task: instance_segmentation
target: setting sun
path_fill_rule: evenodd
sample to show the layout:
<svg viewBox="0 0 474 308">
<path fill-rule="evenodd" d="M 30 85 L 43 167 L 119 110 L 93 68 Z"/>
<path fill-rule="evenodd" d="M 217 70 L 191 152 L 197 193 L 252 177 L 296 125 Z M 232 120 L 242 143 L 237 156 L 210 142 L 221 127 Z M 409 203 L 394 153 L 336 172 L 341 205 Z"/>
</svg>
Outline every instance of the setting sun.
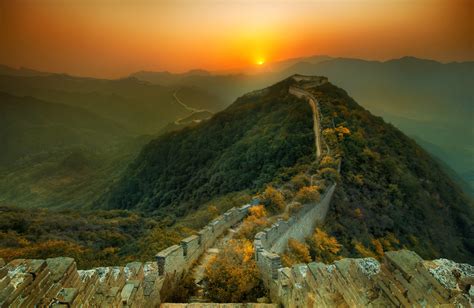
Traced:
<svg viewBox="0 0 474 308">
<path fill-rule="evenodd" d="M 256 64 L 260 66 L 264 64 L 265 62 L 265 60 L 263 59 L 258 59 L 256 63 Z"/>
</svg>

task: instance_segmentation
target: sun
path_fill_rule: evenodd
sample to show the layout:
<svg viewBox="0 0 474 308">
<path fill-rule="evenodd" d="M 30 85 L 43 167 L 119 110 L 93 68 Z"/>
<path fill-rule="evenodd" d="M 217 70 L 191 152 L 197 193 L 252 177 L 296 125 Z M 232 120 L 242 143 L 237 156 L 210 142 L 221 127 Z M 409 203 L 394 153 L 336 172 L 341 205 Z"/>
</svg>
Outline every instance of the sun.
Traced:
<svg viewBox="0 0 474 308">
<path fill-rule="evenodd" d="M 262 58 L 261 58 L 257 60 L 256 63 L 256 64 L 260 66 L 264 64 L 265 64 L 265 60 Z"/>
</svg>

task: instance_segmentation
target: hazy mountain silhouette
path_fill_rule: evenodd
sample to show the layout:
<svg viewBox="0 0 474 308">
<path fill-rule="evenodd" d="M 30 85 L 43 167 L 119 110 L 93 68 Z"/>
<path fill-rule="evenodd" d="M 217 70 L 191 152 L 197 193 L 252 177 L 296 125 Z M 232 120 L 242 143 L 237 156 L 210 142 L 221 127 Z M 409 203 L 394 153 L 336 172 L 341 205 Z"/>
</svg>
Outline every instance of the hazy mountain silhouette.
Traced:
<svg viewBox="0 0 474 308">
<path fill-rule="evenodd" d="M 174 88 L 151 84 L 134 78 L 128 78 L 112 80 L 77 77 L 60 74 L 53 74 L 44 76 L 22 76 L 0 75 L 0 90 L 17 96 L 32 96 L 47 101 L 80 107 L 108 119 L 115 121 L 136 134 L 155 133 L 167 124 L 179 118 L 189 115 L 190 111 L 177 102 L 174 96 L 177 89 L 181 95 L 186 96 L 186 105 L 193 107 L 215 110 L 222 107 L 221 101 L 214 96 L 202 90 L 192 87 L 178 87 Z"/>
</svg>

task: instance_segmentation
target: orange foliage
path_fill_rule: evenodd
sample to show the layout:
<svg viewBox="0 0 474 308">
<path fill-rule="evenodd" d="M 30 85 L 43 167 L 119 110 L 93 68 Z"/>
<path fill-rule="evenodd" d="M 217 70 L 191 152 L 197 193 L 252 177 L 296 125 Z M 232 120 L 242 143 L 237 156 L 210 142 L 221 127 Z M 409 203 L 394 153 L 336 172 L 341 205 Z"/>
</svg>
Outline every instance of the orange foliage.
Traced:
<svg viewBox="0 0 474 308">
<path fill-rule="evenodd" d="M 263 289 L 256 263 L 253 257 L 254 251 L 251 241 L 245 240 L 231 240 L 222 251 L 209 262 L 205 269 L 206 293 L 211 300 L 217 302 L 235 302 L 256 301 L 256 297 L 261 297 Z"/>
<path fill-rule="evenodd" d="M 377 255 L 372 251 L 361 243 L 357 241 L 354 241 L 354 247 L 357 252 L 363 257 L 368 257 L 377 258 Z"/>
<path fill-rule="evenodd" d="M 350 135 L 351 133 L 349 129 L 343 126 L 338 126 L 335 130 L 335 131 L 337 134 L 340 141 L 344 138 L 345 135 Z"/>
<path fill-rule="evenodd" d="M 340 258 L 338 254 L 340 251 L 342 246 L 338 242 L 336 238 L 328 235 L 326 232 L 318 228 L 317 227 L 309 241 L 312 249 L 315 255 L 316 261 L 330 263 Z"/>
<path fill-rule="evenodd" d="M 266 207 L 269 211 L 274 212 L 274 213 L 283 211 L 285 207 L 285 202 L 283 194 L 279 191 L 271 186 L 267 186 L 264 192 L 261 197 L 263 198 L 262 202 Z"/>
<path fill-rule="evenodd" d="M 300 263 L 306 263 L 311 262 L 311 258 L 308 245 L 300 242 L 295 239 L 291 238 L 288 241 L 288 250 L 282 256 L 282 264 L 287 267 L 290 267 L 295 264 Z"/>
<path fill-rule="evenodd" d="M 81 246 L 74 243 L 61 240 L 48 240 L 48 241 L 32 244 L 27 245 L 29 246 L 12 248 L 11 247 L 5 248 L 0 248 L 0 256 L 6 260 L 4 261 L 8 261 L 19 258 L 32 258 L 43 259 L 53 257 L 57 257 L 66 255 L 71 257 L 76 258 L 87 252 L 87 249 Z"/>
<path fill-rule="evenodd" d="M 249 213 L 250 215 L 246 218 L 244 220 L 241 225 L 237 236 L 240 238 L 244 238 L 252 240 L 255 235 L 261 230 L 269 225 L 270 223 L 267 217 L 267 213 L 263 205 L 258 205 L 250 208 Z"/>
<path fill-rule="evenodd" d="M 300 189 L 297 193 L 295 199 L 299 202 L 303 204 L 312 202 L 316 202 L 320 200 L 320 198 L 319 187 L 315 186 L 308 186 Z"/>
<path fill-rule="evenodd" d="M 383 247 L 381 243 L 378 239 L 372 239 L 372 245 L 374 246 L 376 254 L 380 257 L 383 257 L 384 255 L 384 251 Z"/>
<path fill-rule="evenodd" d="M 265 208 L 263 205 L 259 205 L 257 206 L 251 207 L 249 210 L 249 214 L 258 218 L 266 217 L 267 215 Z"/>
</svg>

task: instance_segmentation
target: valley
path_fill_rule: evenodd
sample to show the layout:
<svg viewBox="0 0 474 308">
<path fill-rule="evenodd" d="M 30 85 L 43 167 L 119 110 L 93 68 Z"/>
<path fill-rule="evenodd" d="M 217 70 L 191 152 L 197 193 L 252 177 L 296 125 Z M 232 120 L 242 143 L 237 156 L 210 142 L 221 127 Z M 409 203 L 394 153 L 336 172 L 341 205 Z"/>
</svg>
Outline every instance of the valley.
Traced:
<svg viewBox="0 0 474 308">
<path fill-rule="evenodd" d="M 278 0 L 80 1 L 20 0 L 0 2 L 0 308 L 225 308 L 474 307 L 474 65 L 472 0 Z"/>
<path fill-rule="evenodd" d="M 156 262 L 131 262 L 123 266 L 104 267 L 76 271 L 72 258 L 39 260 L 45 270 L 58 271 L 57 264 L 68 263 L 72 270 L 62 274 L 63 288 L 42 288 L 33 296 L 7 293 L 6 303 L 38 299 L 64 304 L 82 303 L 115 305 L 119 302 L 150 306 L 168 302 L 256 302 L 258 297 L 261 307 L 270 307 L 269 301 L 286 306 L 313 303 L 314 297 L 328 305 L 344 303 L 399 305 L 407 306 L 425 300 L 424 292 L 431 292 L 430 304 L 456 303 L 464 305 L 470 301 L 465 293 L 456 293 L 452 288 L 460 288 L 471 279 L 474 272 L 472 266 L 439 260 L 425 261 L 416 253 L 405 250 L 390 252 L 401 244 L 415 250 L 420 254 L 434 256 L 438 253 L 469 262 L 469 232 L 444 225 L 443 232 L 451 232 L 449 245 L 465 245 L 466 252 L 447 247 L 418 231 L 416 236 L 425 244 L 420 246 L 412 242 L 412 236 L 403 224 L 392 225 L 390 230 L 382 231 L 383 225 L 378 224 L 378 231 L 370 230 L 370 219 L 358 223 L 369 233 L 352 238 L 349 244 L 345 237 L 357 234 L 348 229 L 339 234 L 341 226 L 336 220 L 348 218 L 350 214 L 339 216 L 337 212 L 348 206 L 340 198 L 341 194 L 352 194 L 351 199 L 361 198 L 351 188 L 354 182 L 360 186 L 371 185 L 368 180 L 382 158 L 375 151 L 386 151 L 392 163 L 398 163 L 399 170 L 404 168 L 403 151 L 395 155 L 387 144 L 379 145 L 377 130 L 385 130 L 394 141 L 412 151 L 412 160 L 425 153 L 397 130 L 371 115 L 351 99 L 343 90 L 332 85 L 325 78 L 313 77 L 302 78 L 298 75 L 284 80 L 262 91 L 252 93 L 239 99 L 231 109 L 260 108 L 267 103 L 267 98 L 285 97 L 270 112 L 283 116 L 277 107 L 285 109 L 287 100 L 308 113 L 306 130 L 313 136 L 304 142 L 311 144 L 307 160 L 277 175 L 274 180 L 257 190 L 250 204 L 231 208 L 199 230 L 180 229 L 189 235 L 181 240 L 177 233 L 169 239 L 170 246 L 156 253 Z M 388 194 L 398 187 L 402 194 L 395 197 L 385 207 L 398 206 L 398 211 L 413 211 L 401 204 L 405 193 L 411 198 L 419 198 L 416 191 L 411 191 L 397 182 L 400 175 L 392 176 Z M 315 234 L 330 232 L 334 248 L 322 255 L 325 246 L 314 246 L 308 239 L 314 229 Z M 109 212 L 136 222 L 140 225 L 154 223 L 149 215 L 139 218 L 132 212 L 114 210 L 102 212 L 105 218 Z M 410 227 L 434 225 L 435 217 L 429 215 L 430 208 L 419 200 L 416 205 L 422 207 L 427 215 L 411 222 Z M 31 260 L 15 260 L 6 265 L 14 279 L 23 272 L 14 269 L 34 266 Z M 453 215 L 473 215 L 468 203 L 462 204 L 444 204 Z M 367 155 L 375 168 L 371 172 L 365 171 L 363 178 L 352 174 L 365 165 L 361 160 L 356 168 L 352 163 Z M 206 132 L 206 126 L 216 121 L 214 117 L 202 124 L 169 134 L 169 137 L 196 131 Z M 318 273 L 327 264 L 311 263 L 314 252 L 318 257 L 317 261 L 337 260 L 327 275 Z M 355 215 L 366 215 L 375 210 L 371 204 L 358 201 Z M 436 189 L 441 201 L 453 197 L 433 184 L 426 185 L 421 190 Z M 166 232 L 160 231 L 163 220 L 155 225 L 161 237 L 157 243 L 162 245 L 171 230 L 179 231 L 175 226 Z M 318 284 L 326 284 L 336 291 L 331 296 L 318 289 Z M 415 175 L 442 172 L 440 168 L 428 170 L 421 167 Z M 344 275 L 347 285 L 342 285 L 328 275 Z M 357 295 L 352 291 L 363 286 L 371 296 Z M 371 133 L 362 131 L 359 122 L 371 125 L 374 129 Z M 69 247 L 77 251 L 76 257 L 82 260 L 85 248 Z M 247 287 L 239 287 L 238 280 L 246 278 Z M 446 286 L 443 279 L 454 279 L 454 285 Z M 398 273 L 397 267 L 405 274 L 415 278 L 406 279 Z M 153 213 L 153 203 L 141 210 Z M 424 231 L 440 237 L 435 228 Z M 455 270 L 461 273 L 456 278 L 448 273 Z M 148 156 L 143 150 L 136 162 Z M 131 221 L 125 220 L 123 226 L 128 229 Z M 229 294 L 227 288 L 233 288 L 236 283 L 237 289 Z M 126 171 L 141 165 L 135 162 Z M 156 141 L 166 143 L 166 135 Z M 431 168 L 436 167 L 436 161 L 430 160 Z M 394 287 L 391 283 L 397 280 L 401 285 Z M 401 177 L 405 180 L 414 175 L 407 174 Z M 196 216 L 193 212 L 182 212 L 186 215 Z M 210 211 L 201 205 L 197 210 Z M 354 245 L 354 256 L 350 251 L 350 245 Z M 71 275 L 79 277 L 73 284 Z M 354 149 L 358 146 L 364 146 L 360 152 Z M 444 271 L 443 276 L 431 270 Z M 463 194 L 456 197 L 462 203 Z M 365 259 L 350 259 L 360 255 Z M 59 292 L 56 297 L 47 292 Z M 446 180 L 445 185 L 456 185 Z M 391 215 L 387 209 L 382 215 Z M 395 238 L 392 230 L 397 227 Z M 92 260 L 99 261 L 97 254 Z M 221 211 L 215 208 L 214 215 Z M 40 247 L 42 253 L 49 253 Z M 354 227 L 345 223 L 346 228 Z M 229 271 L 237 276 L 228 275 Z"/>
</svg>

